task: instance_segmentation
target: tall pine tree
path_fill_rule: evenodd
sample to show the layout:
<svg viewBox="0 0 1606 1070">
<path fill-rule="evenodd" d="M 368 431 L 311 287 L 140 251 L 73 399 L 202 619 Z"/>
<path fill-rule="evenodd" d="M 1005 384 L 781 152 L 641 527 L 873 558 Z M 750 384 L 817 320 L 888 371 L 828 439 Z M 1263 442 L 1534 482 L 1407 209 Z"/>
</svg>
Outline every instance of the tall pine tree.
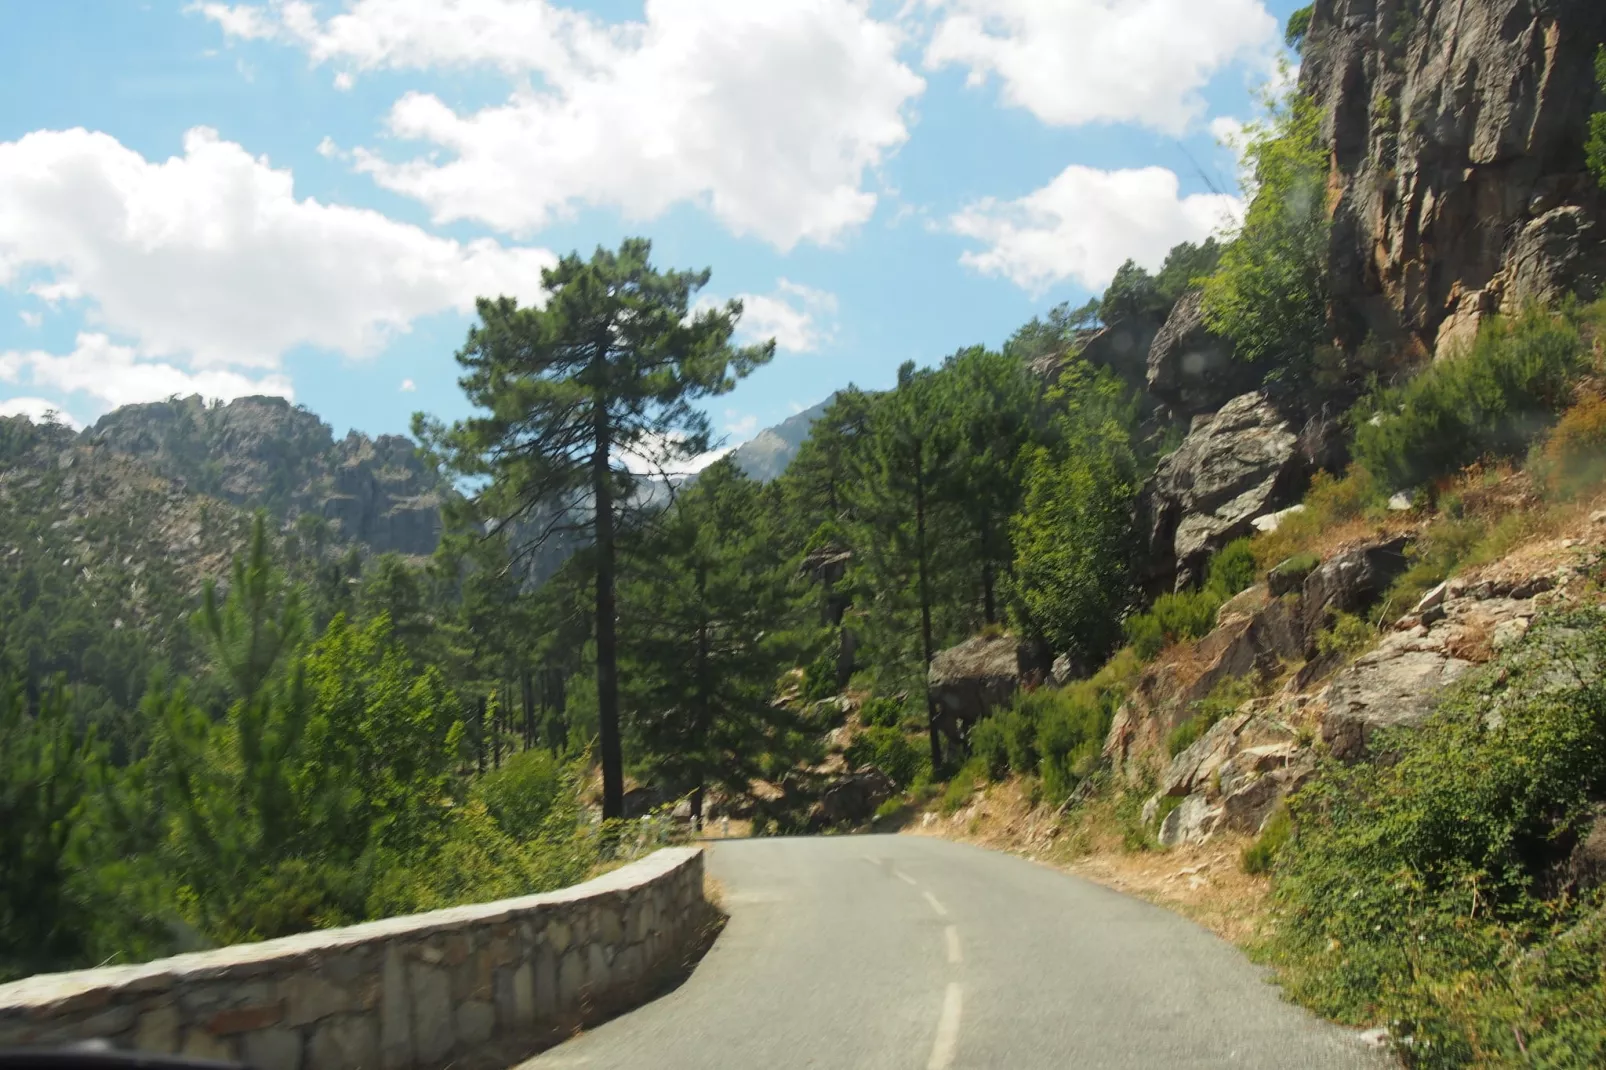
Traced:
<svg viewBox="0 0 1606 1070">
<path fill-rule="evenodd" d="M 761 757 L 774 749 L 791 715 L 773 703 L 776 681 L 791 651 L 789 631 L 795 611 L 796 561 L 784 553 L 762 508 L 761 490 L 727 458 L 709 467 L 641 546 L 635 578 L 622 589 L 625 648 L 631 670 L 628 689 L 633 734 L 645 765 L 658 783 L 691 795 L 694 816 L 700 823 L 705 789 L 716 784 L 732 795 L 743 795 L 763 770 Z"/>
<path fill-rule="evenodd" d="M 594 545 L 596 667 L 604 817 L 623 816 L 623 772 L 619 730 L 616 619 L 616 547 L 620 525 L 640 500 L 638 471 L 644 467 L 663 475 L 708 446 L 708 420 L 692 402 L 733 389 L 736 380 L 773 357 L 774 342 L 739 349 L 730 344 L 742 309 L 739 302 L 693 312 L 693 297 L 709 280 L 709 272 L 660 271 L 649 263 L 650 242 L 630 238 L 615 253 L 599 248 L 588 262 L 573 253 L 542 274 L 548 298 L 544 307 L 521 307 L 510 297 L 478 301 L 479 321 L 457 358 L 466 372 L 459 382 L 479 413 L 447 430 L 415 416 L 415 430 L 464 476 L 489 480 L 480 498 L 495 533 L 542 513 L 554 518 L 526 537 L 521 552 L 530 552 L 564 526 L 587 525 Z"/>
</svg>

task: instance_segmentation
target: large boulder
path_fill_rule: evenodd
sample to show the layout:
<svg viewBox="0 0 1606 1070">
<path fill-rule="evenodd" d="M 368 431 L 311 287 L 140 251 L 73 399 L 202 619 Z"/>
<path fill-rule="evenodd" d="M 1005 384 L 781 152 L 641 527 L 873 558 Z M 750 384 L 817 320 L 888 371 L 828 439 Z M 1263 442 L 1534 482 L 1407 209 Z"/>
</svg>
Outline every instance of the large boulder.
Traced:
<svg viewBox="0 0 1606 1070">
<path fill-rule="evenodd" d="M 859 771 L 843 774 L 825 787 L 818 801 L 810 810 L 808 822 L 810 828 L 816 831 L 826 828 L 862 824 L 870 820 L 880 805 L 896 793 L 896 786 L 889 776 L 878 768 L 870 767 Z"/>
<path fill-rule="evenodd" d="M 1174 576 L 1174 585 L 1182 587 L 1201 577 L 1210 556 L 1228 542 L 1253 532 L 1253 521 L 1293 504 L 1305 486 L 1309 466 L 1300 448 L 1300 433 L 1265 393 L 1257 391 L 1234 398 L 1212 416 L 1197 417 L 1181 446 L 1162 461 L 1144 497 L 1149 553 L 1159 575 Z"/>
<path fill-rule="evenodd" d="M 1142 390 L 1146 380 L 1148 355 L 1161 324 L 1147 319 L 1113 323 L 1089 337 L 1081 351 L 1081 357 L 1095 367 L 1107 368 L 1136 389 Z"/>
<path fill-rule="evenodd" d="M 1514 239 L 1508 260 L 1505 304 L 1519 306 L 1529 303 L 1553 304 L 1575 293 L 1589 300 L 1599 295 L 1606 277 L 1606 247 L 1601 240 L 1601 229 L 1584 208 L 1571 205 L 1557 208 L 1529 222 Z"/>
<path fill-rule="evenodd" d="M 953 740 L 963 739 L 970 725 L 1009 703 L 1021 685 L 1020 646 L 1013 637 L 1006 635 L 978 636 L 934 656 L 928 675 L 928 690 L 937 710 L 939 727 Z"/>
<path fill-rule="evenodd" d="M 1255 388 L 1260 377 L 1257 369 L 1235 358 L 1233 342 L 1209 332 L 1204 320 L 1202 291 L 1195 290 L 1181 298 L 1156 336 L 1148 352 L 1146 376 L 1147 389 L 1180 416 L 1192 416 L 1216 411 L 1229 400 Z"/>
</svg>

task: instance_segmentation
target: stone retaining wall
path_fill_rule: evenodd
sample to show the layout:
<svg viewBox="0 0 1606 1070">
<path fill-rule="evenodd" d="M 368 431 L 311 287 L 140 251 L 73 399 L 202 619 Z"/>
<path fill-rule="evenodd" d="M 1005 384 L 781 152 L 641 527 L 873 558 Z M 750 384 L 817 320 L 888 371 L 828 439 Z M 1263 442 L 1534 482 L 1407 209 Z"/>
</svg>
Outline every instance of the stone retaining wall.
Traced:
<svg viewBox="0 0 1606 1070">
<path fill-rule="evenodd" d="M 586 883 L 551 893 L 427 913 L 173 957 L 144 964 L 38 976 L 0 986 L 0 1047 L 57 1046 L 97 1039 L 117 1047 L 244 1062 L 261 1070 L 421 1070 L 445 1066 L 506 1065 L 579 1027 L 639 1001 L 688 964 L 715 914 L 704 898 L 702 852 L 695 848 L 669 848 Z"/>
</svg>

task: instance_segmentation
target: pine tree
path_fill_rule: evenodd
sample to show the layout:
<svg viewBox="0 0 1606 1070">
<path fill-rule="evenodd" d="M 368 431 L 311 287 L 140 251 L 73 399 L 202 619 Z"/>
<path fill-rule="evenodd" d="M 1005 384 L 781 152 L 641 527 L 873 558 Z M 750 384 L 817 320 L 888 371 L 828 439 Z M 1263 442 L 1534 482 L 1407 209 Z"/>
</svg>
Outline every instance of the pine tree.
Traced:
<svg viewBox="0 0 1606 1070">
<path fill-rule="evenodd" d="M 963 519 L 970 544 L 968 556 L 980 579 L 983 622 L 994 625 L 1001 618 L 997 594 L 1000 577 L 1007 575 L 1013 556 L 1009 530 L 1010 519 L 1021 505 L 1021 457 L 1033 434 L 1037 391 L 1025 367 L 1014 359 L 975 346 L 948 358 L 939 374 L 954 405 L 956 452 L 948 471 L 949 483 L 944 491 Z"/>
<path fill-rule="evenodd" d="M 718 784 L 730 794 L 746 794 L 752 779 L 763 774 L 762 755 L 773 751 L 791 715 L 773 703 L 776 681 L 790 650 L 788 630 L 794 614 L 795 562 L 784 555 L 762 510 L 761 490 L 727 458 L 709 467 L 639 548 L 638 578 L 622 587 L 632 729 L 644 763 L 657 782 L 691 794 L 694 815 L 700 823 L 705 789 Z"/>
<path fill-rule="evenodd" d="M 855 555 L 875 590 L 876 610 L 883 621 L 901 616 L 902 604 L 911 600 L 919 618 L 921 690 L 937 649 L 934 615 L 938 597 L 939 531 L 951 482 L 957 438 L 953 399 L 936 373 L 907 363 L 899 369 L 898 389 L 877 399 L 870 411 L 864 450 L 859 454 L 860 467 L 851 490 Z M 942 752 L 936 707 L 927 691 L 929 745 L 934 769 L 942 767 Z"/>
<path fill-rule="evenodd" d="M 660 271 L 649 263 L 650 242 L 630 238 L 614 253 L 599 248 L 588 262 L 573 253 L 542 274 L 548 302 L 541 308 L 520 308 L 512 298 L 478 301 L 479 321 L 457 359 L 467 372 L 459 382 L 480 413 L 447 430 L 417 416 L 414 429 L 463 475 L 490 479 L 480 499 L 497 533 L 546 508 L 552 519 L 520 549 L 528 554 L 549 536 L 587 515 L 595 553 L 595 626 L 600 755 L 604 782 L 604 816 L 622 816 L 623 774 L 619 734 L 616 620 L 616 545 L 620 529 L 629 526 L 640 480 L 630 460 L 663 476 L 708 447 L 708 417 L 691 406 L 694 400 L 732 390 L 736 380 L 773 357 L 774 343 L 737 349 L 730 343 L 742 310 L 740 302 L 693 312 L 692 298 L 709 280 L 709 272 Z"/>
</svg>

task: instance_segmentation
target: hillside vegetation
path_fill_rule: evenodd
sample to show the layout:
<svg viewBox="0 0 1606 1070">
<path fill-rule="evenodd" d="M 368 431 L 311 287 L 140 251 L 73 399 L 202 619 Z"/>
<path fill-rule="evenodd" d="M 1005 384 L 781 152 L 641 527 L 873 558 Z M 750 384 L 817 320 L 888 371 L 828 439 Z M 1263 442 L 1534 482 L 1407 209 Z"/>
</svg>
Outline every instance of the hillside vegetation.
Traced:
<svg viewBox="0 0 1606 1070">
<path fill-rule="evenodd" d="M 551 268 L 543 307 L 486 298 L 458 359 L 472 416 L 449 426 L 419 413 L 407 484 L 474 488 L 436 503 L 442 538 L 431 556 L 364 553 L 277 490 L 256 502 L 182 450 L 190 482 L 105 440 L 87 452 L 60 429 L 2 420 L 0 654 L 0 969 L 13 975 L 266 936 L 556 886 L 662 837 L 648 810 L 748 822 L 755 833 L 833 832 L 961 816 L 991 789 L 1023 799 L 1037 834 L 1147 857 L 1229 832 L 1242 879 L 1270 895 L 1254 946 L 1299 1000 L 1333 1018 L 1383 1027 L 1412 1065 L 1599 1065 L 1606 1028 L 1605 876 L 1589 846 L 1606 835 L 1600 598 L 1606 554 L 1606 303 L 1593 276 L 1525 292 L 1513 267 L 1504 305 L 1488 294 L 1429 316 L 1402 298 L 1357 337 L 1357 267 L 1336 252 L 1362 223 L 1339 209 L 1360 186 L 1324 140 L 1324 105 L 1307 81 L 1251 128 L 1245 153 L 1254 193 L 1238 233 L 1174 248 L 1154 273 L 1129 261 L 1098 300 L 1034 317 L 997 349 L 966 345 L 928 367 L 904 364 L 892 389 L 836 391 L 783 473 L 755 481 L 730 457 L 673 486 L 673 502 L 641 492 L 643 460 L 664 476 L 709 446 L 705 403 L 772 358 L 773 345 L 734 345 L 742 308 L 698 303 L 710 274 L 658 268 L 640 238 Z M 1288 28 L 1313 71 L 1339 42 L 1319 3 Z M 1568 182 L 1584 177 L 1600 121 L 1580 112 L 1566 134 Z M 578 552 L 537 585 L 527 563 L 557 541 Z M 1395 64 L 1416 24 L 1370 46 Z M 1398 138 L 1399 116 L 1376 106 L 1374 124 Z"/>
</svg>

